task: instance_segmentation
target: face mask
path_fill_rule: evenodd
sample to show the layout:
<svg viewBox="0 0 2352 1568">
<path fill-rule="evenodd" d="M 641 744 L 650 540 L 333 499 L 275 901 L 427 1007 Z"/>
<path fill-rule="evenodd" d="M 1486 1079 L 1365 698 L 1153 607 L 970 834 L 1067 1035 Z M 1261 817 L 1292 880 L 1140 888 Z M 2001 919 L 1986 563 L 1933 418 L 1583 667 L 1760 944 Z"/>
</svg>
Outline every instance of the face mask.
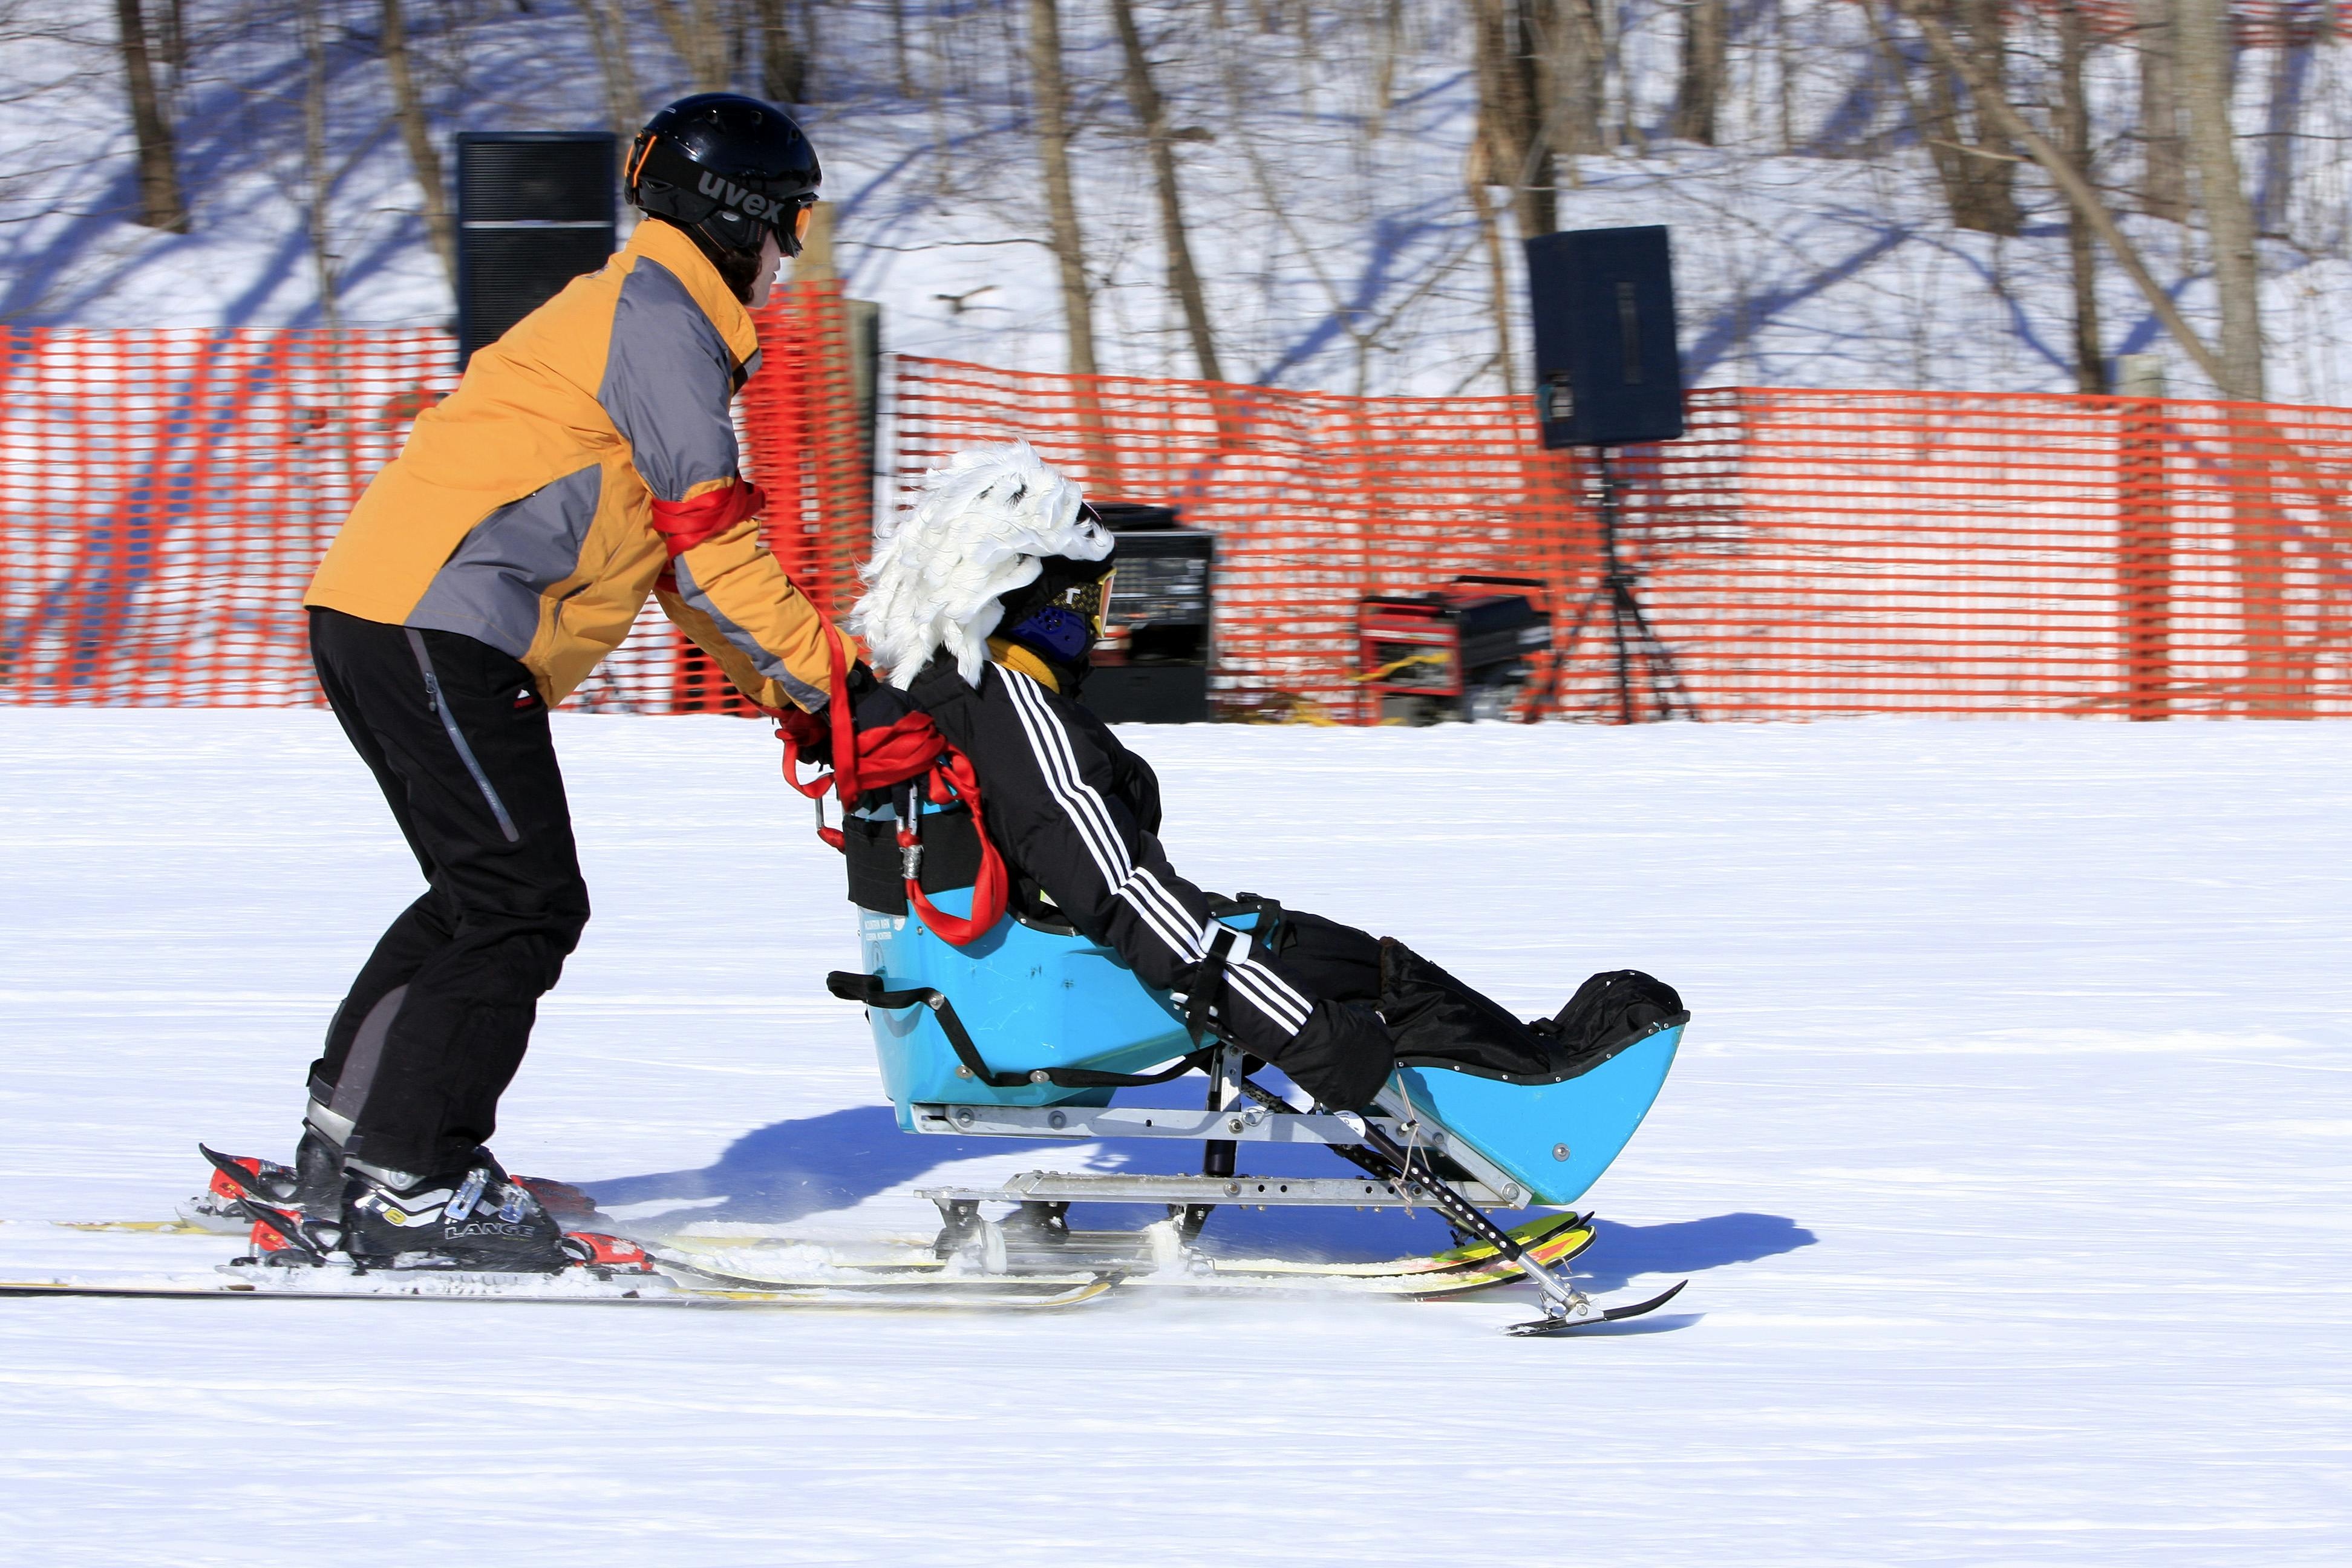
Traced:
<svg viewBox="0 0 2352 1568">
<path fill-rule="evenodd" d="M 1031 612 L 1011 628 L 1007 635 L 1056 663 L 1076 667 L 1082 664 L 1088 650 L 1100 637 L 1104 629 L 1113 573 L 1100 578 L 1074 585 Z"/>
</svg>

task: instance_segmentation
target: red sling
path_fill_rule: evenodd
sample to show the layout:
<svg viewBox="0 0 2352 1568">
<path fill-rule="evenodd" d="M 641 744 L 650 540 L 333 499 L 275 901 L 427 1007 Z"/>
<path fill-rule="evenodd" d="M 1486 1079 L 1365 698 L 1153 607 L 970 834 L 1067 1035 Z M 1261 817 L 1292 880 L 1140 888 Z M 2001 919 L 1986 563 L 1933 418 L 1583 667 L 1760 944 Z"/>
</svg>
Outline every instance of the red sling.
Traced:
<svg viewBox="0 0 2352 1568">
<path fill-rule="evenodd" d="M 985 830 L 977 780 L 968 758 L 940 735 L 929 715 L 908 712 L 886 729 L 856 730 L 847 694 L 847 671 L 855 658 L 844 634 L 827 625 L 831 688 L 827 722 L 796 710 L 779 713 L 776 734 L 784 746 L 782 768 L 785 780 L 803 796 L 820 800 L 830 791 L 849 809 L 863 793 L 923 777 L 929 801 L 942 807 L 961 800 L 970 810 L 982 857 L 969 918 L 940 911 L 911 874 L 905 879 L 907 898 L 927 927 L 951 945 L 966 945 L 995 925 L 1007 908 L 1008 877 L 1001 857 Z M 834 771 L 803 783 L 796 773 L 803 750 L 825 736 L 829 728 Z M 896 840 L 902 850 L 920 847 L 915 821 L 901 820 Z M 821 838 L 845 853 L 845 837 L 840 829 L 819 826 Z"/>
</svg>

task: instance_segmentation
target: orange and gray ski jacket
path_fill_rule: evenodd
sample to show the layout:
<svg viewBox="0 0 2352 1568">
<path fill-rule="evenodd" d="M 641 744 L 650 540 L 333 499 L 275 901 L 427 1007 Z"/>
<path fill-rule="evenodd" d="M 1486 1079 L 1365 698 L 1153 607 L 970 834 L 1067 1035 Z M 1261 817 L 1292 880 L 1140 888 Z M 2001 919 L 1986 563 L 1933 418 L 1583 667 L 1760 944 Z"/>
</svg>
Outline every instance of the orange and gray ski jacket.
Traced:
<svg viewBox="0 0 2352 1568">
<path fill-rule="evenodd" d="M 759 361 L 755 328 L 714 267 L 679 229 L 647 220 L 599 272 L 581 277 L 473 357 L 455 394 L 419 416 L 400 455 L 375 476 L 326 554 L 303 601 L 381 623 L 463 633 L 523 662 L 550 706 L 562 701 L 623 638 L 656 587 L 662 608 L 756 703 L 818 711 L 828 699 L 830 628 L 758 537 L 760 492 L 740 479 L 730 401 Z"/>
</svg>

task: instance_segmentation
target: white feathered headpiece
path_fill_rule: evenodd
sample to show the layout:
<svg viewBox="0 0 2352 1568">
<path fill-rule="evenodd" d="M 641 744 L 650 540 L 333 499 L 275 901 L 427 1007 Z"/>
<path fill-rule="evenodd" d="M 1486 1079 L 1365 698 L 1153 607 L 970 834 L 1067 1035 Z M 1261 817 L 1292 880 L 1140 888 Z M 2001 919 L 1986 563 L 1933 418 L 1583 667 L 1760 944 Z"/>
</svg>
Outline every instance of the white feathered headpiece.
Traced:
<svg viewBox="0 0 2352 1568">
<path fill-rule="evenodd" d="M 1098 561 L 1111 554 L 1115 541 L 1108 531 L 1080 512 L 1081 490 L 1039 458 L 1024 440 L 960 451 L 926 474 L 920 495 L 907 514 L 877 532 L 876 552 L 860 573 L 868 586 L 846 623 L 866 643 L 876 665 L 889 671 L 892 683 L 906 689 L 940 647 L 952 652 L 965 681 L 978 688 L 987 659 L 987 639 L 1002 620 L 1002 596 L 1037 579 L 1042 556 Z"/>
</svg>

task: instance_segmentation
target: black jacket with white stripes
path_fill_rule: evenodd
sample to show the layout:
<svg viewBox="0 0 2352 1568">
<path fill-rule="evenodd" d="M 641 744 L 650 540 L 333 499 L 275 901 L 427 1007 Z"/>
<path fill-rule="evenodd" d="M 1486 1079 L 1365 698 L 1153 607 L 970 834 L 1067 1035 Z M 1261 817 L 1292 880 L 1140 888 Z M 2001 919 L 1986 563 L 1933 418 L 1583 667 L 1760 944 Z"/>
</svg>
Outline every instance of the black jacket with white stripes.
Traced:
<svg viewBox="0 0 2352 1568">
<path fill-rule="evenodd" d="M 1161 814 L 1153 772 L 1091 713 L 1030 675 L 992 662 L 976 691 L 942 654 L 905 690 L 880 685 L 861 696 L 855 710 L 859 729 L 887 727 L 908 711 L 920 710 L 973 765 L 990 837 L 1019 883 L 1040 889 L 1081 933 L 1115 951 L 1149 985 L 1190 995 L 1209 948 L 1229 930 L 1210 918 L 1211 897 L 1172 870 L 1156 835 Z M 1228 942 L 1220 984 L 1209 998 L 1211 1018 L 1227 1037 L 1276 1064 L 1328 1106 L 1354 1109 L 1368 1105 L 1391 1069 L 1395 1047 L 1379 1015 L 1369 1005 L 1323 995 L 1260 942 Z"/>
</svg>

